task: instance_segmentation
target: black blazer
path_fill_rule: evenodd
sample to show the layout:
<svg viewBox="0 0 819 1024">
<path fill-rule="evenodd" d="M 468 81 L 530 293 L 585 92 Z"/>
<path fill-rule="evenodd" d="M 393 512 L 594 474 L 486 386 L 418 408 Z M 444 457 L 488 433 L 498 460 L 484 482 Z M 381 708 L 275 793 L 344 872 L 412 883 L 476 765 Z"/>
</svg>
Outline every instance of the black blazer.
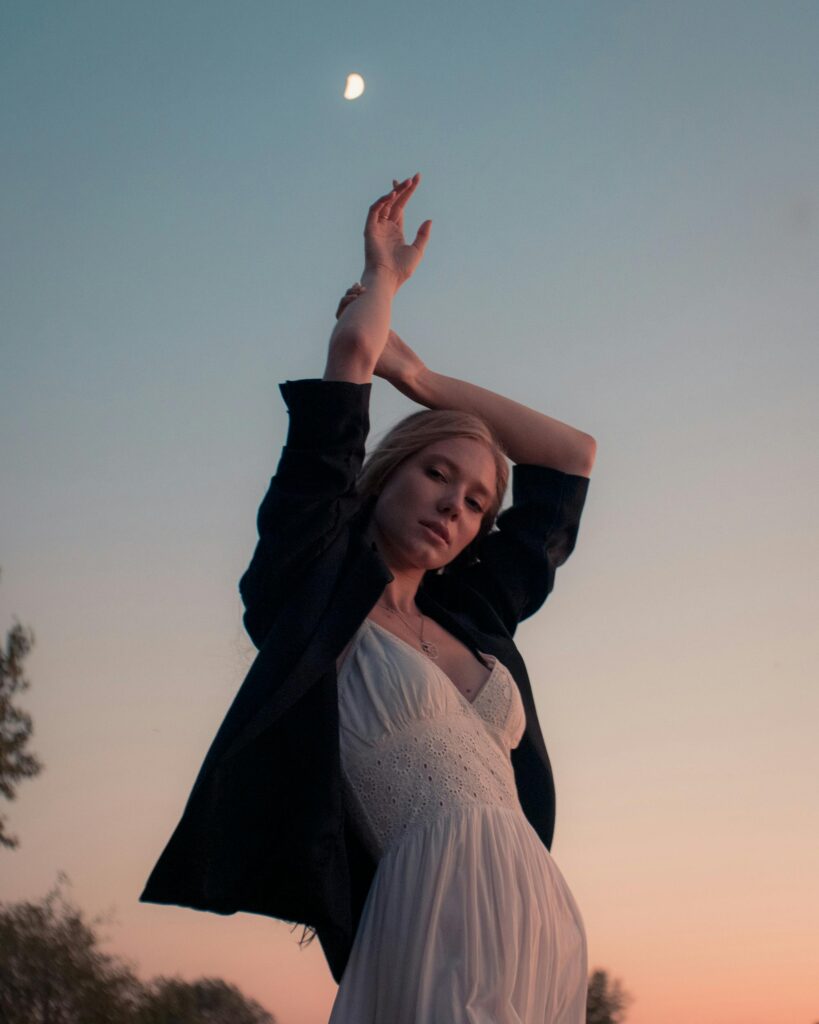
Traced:
<svg viewBox="0 0 819 1024">
<path fill-rule="evenodd" d="M 334 979 L 340 982 L 376 865 L 358 837 L 342 800 L 336 660 L 393 577 L 377 551 L 372 530 L 373 498 L 362 500 L 353 489 L 365 455 L 371 385 L 309 379 L 279 385 L 290 414 L 287 442 L 257 516 L 259 538 L 253 557 L 238 586 L 245 606 L 243 622 L 258 652 L 205 758 L 179 823 L 150 875 L 140 900 L 229 914 L 242 910 L 315 927 Z M 521 692 L 528 725 L 512 759 L 522 809 L 548 849 L 551 845 L 556 811 L 552 773 L 524 663 L 512 639 L 517 623 L 537 611 L 553 587 L 555 571 L 573 551 L 589 479 L 536 465 L 514 465 L 512 481 L 513 503 L 498 516 L 496 528 L 477 543 L 477 564 L 454 564 L 425 576 L 416 597 L 420 609 L 474 650 L 492 653 L 509 668 Z"/>
</svg>

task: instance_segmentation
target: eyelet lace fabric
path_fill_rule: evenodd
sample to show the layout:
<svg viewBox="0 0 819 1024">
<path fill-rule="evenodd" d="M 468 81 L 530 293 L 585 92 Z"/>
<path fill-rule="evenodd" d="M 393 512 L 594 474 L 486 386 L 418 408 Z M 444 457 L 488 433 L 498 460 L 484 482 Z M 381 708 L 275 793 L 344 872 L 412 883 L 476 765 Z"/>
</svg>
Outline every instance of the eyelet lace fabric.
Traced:
<svg viewBox="0 0 819 1024">
<path fill-rule="evenodd" d="M 525 727 L 525 713 L 514 679 L 498 660 L 471 704 L 436 664 L 387 631 L 365 619 L 366 638 L 360 637 L 349 653 L 339 676 L 343 773 L 349 809 L 376 859 L 411 829 L 472 803 L 520 810 L 509 750 L 518 744 Z M 377 680 L 366 701 L 361 699 L 360 685 L 373 677 L 373 665 L 377 666 Z"/>
<path fill-rule="evenodd" d="M 505 666 L 490 656 L 491 672 L 471 704 L 437 664 L 368 618 L 359 630 L 338 673 L 342 772 L 347 808 L 378 863 L 328 1024 L 571 1024 L 585 1024 L 587 973 L 586 937 L 580 912 L 557 865 L 521 810 L 510 755 L 525 731 L 525 713 L 517 684 Z"/>
</svg>

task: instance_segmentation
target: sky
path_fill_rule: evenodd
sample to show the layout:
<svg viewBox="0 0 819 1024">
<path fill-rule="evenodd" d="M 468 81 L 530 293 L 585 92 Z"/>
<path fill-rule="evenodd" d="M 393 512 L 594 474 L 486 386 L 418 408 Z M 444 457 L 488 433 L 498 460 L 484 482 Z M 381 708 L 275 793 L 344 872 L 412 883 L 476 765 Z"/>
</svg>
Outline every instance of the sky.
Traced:
<svg viewBox="0 0 819 1024">
<path fill-rule="evenodd" d="M 179 817 L 209 742 L 253 658 L 237 586 L 255 545 L 255 515 L 285 440 L 286 414 L 277 383 L 321 375 L 337 300 L 363 269 L 363 225 L 370 202 L 416 170 L 423 178 L 407 210 L 407 233 L 433 219 L 425 260 L 393 304 L 393 325 L 433 370 L 487 387 L 594 435 L 599 446 L 577 544 L 544 608 L 517 631 L 557 781 L 557 825 L 552 853 L 584 914 L 591 966 L 603 967 L 633 995 L 628 1024 L 810 1024 L 819 1017 L 816 977 L 819 952 L 817 686 L 817 324 L 819 320 L 819 4 L 779 2 L 437 4 L 214 2 L 5 2 L 0 10 L 0 480 L 0 633 L 18 620 L 35 631 L 25 698 L 45 771 L 0 808 L 22 845 L 1 855 L 0 900 L 40 899 L 64 870 L 74 899 L 89 915 L 112 910 L 106 949 L 131 960 L 142 975 L 223 976 L 263 1003 L 284 1024 L 326 1022 L 336 989 L 318 942 L 303 950 L 284 922 L 139 904 L 138 893 Z M 372 439 L 416 406 L 378 379 L 373 386 Z M 362 98 L 343 100 L 344 78 L 355 70 L 367 81 Z"/>
</svg>

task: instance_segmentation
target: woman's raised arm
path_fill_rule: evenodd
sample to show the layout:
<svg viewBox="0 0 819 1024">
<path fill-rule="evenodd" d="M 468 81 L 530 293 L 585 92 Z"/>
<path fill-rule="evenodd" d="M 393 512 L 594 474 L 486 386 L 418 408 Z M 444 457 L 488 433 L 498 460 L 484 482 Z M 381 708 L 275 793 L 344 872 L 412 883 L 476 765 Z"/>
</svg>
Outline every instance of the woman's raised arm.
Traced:
<svg viewBox="0 0 819 1024">
<path fill-rule="evenodd" d="M 410 277 L 420 262 L 430 234 L 431 221 L 426 221 L 420 226 L 413 244 L 406 244 L 403 231 L 403 210 L 420 181 L 420 173 L 395 186 L 390 193 L 381 197 L 370 207 L 365 227 L 365 268 L 361 280 L 366 289 L 359 300 L 342 311 L 330 339 L 328 357 L 324 375 L 324 380 L 344 380 L 356 383 L 368 383 L 386 343 L 390 327 L 392 299 L 397 291 Z"/>
<path fill-rule="evenodd" d="M 424 366 L 400 390 L 417 403 L 433 409 L 455 409 L 475 413 L 491 426 L 513 463 L 551 467 L 567 474 L 589 477 L 595 460 L 597 443 L 592 436 L 567 424 L 479 386 L 434 372 Z"/>
<path fill-rule="evenodd" d="M 590 477 L 596 454 L 596 441 L 591 435 L 489 390 L 430 370 L 404 340 L 390 329 L 386 344 L 373 371 L 415 402 L 429 408 L 468 411 L 480 416 L 493 429 L 513 462 L 548 467 L 573 475 Z M 351 286 L 339 302 L 337 317 L 366 299 L 368 290 L 363 283 Z"/>
</svg>

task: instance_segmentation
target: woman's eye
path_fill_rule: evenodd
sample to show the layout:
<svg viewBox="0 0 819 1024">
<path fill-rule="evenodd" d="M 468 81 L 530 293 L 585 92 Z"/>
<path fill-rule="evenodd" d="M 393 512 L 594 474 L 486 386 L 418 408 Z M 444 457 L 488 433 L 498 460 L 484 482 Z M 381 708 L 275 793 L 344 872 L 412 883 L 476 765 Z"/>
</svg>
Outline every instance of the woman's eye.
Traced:
<svg viewBox="0 0 819 1024">
<path fill-rule="evenodd" d="M 431 467 L 427 470 L 429 474 L 445 482 L 446 482 L 446 477 L 437 469 Z M 483 509 L 479 502 L 474 499 L 468 499 L 475 512 L 482 513 Z"/>
</svg>

